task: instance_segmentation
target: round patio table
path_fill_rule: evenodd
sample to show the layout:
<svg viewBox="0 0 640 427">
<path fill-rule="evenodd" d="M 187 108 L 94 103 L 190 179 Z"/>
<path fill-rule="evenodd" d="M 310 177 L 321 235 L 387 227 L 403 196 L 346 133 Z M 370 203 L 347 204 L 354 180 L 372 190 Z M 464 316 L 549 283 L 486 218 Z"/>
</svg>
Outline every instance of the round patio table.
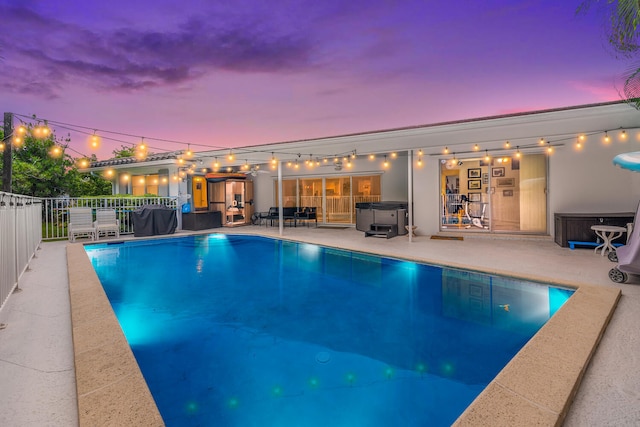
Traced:
<svg viewBox="0 0 640 427">
<path fill-rule="evenodd" d="M 612 244 L 613 241 L 622 236 L 627 230 L 626 228 L 617 226 L 599 225 L 595 225 L 590 228 L 596 233 L 596 235 L 602 239 L 603 243 L 595 248 L 594 252 L 596 253 L 600 248 L 602 257 L 605 253 L 614 251 L 615 249 Z"/>
</svg>

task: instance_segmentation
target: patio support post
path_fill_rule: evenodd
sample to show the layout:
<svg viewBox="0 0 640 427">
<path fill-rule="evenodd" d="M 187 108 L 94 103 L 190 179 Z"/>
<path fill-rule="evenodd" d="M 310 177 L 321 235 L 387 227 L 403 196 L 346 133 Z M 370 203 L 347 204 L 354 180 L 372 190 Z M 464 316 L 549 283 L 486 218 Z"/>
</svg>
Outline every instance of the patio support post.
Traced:
<svg viewBox="0 0 640 427">
<path fill-rule="evenodd" d="M 283 195 L 282 172 L 282 162 L 278 160 L 278 201 L 279 231 L 279 235 L 282 236 L 283 234 Z"/>
<path fill-rule="evenodd" d="M 3 162 L 2 185 L 2 191 L 9 193 L 11 193 L 12 187 L 12 145 L 11 140 L 13 132 L 13 114 L 5 112 L 4 115 L 4 136 L 2 142 L 4 142 Z"/>
<path fill-rule="evenodd" d="M 413 231 L 413 150 L 409 150 L 408 157 L 407 155 L 408 163 L 408 224 L 409 242 L 412 243 Z"/>
</svg>

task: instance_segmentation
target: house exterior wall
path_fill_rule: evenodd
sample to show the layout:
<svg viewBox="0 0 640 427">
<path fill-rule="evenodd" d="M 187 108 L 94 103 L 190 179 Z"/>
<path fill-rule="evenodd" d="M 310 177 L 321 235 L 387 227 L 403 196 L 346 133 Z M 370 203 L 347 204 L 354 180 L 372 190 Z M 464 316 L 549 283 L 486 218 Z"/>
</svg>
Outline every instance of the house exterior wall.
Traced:
<svg viewBox="0 0 640 427">
<path fill-rule="evenodd" d="M 329 157 L 333 153 L 349 153 L 357 150 L 358 156 L 351 167 L 336 172 L 331 164 L 306 169 L 304 158 L 300 158 L 300 168 L 295 170 L 282 164 L 283 178 L 341 176 L 355 174 L 382 174 L 382 200 L 408 200 L 408 192 L 413 191 L 413 223 L 418 226 L 420 234 L 436 234 L 440 226 L 440 160 L 451 159 L 453 151 L 459 159 L 478 157 L 478 152 L 471 151 L 474 143 L 481 145 L 481 151 L 488 150 L 501 155 L 513 155 L 515 146 L 530 147 L 529 151 L 544 151 L 536 146 L 537 139 L 543 138 L 553 143 L 553 153 L 548 156 L 547 185 L 547 232 L 553 236 L 553 216 L 556 212 L 587 213 L 634 212 L 640 198 L 640 174 L 616 168 L 612 163 L 613 156 L 621 153 L 640 150 L 640 112 L 623 103 L 610 103 L 594 106 L 581 106 L 562 109 L 505 116 L 337 137 L 260 146 L 260 150 L 247 150 L 237 165 L 223 164 L 238 167 L 244 163 L 261 164 L 261 173 L 248 179 L 254 180 L 255 212 L 267 211 L 274 204 L 276 171 L 269 168 L 270 152 L 325 153 L 317 155 Z M 156 165 L 133 164 L 117 169 L 120 174 L 154 173 L 152 169 L 168 168 L 171 176 L 178 170 L 171 162 L 160 162 Z M 171 180 L 169 195 L 174 196 L 188 192 L 187 184 Z M 197 153 L 205 164 L 211 164 L 214 158 L 224 158 L 224 151 Z M 390 161 L 391 166 L 385 170 L 381 164 L 383 155 L 396 151 L 399 157 Z M 579 133 L 588 135 L 581 150 L 577 150 L 575 144 Z M 115 180 L 114 191 L 121 194 L 128 187 Z M 423 166 L 417 167 L 418 149 L 422 151 Z M 413 188 L 408 189 L 408 175 L 412 168 Z M 604 131 L 608 131 L 612 141 L 606 144 L 603 140 Z M 406 155 L 413 151 L 413 161 L 410 169 Z M 505 141 L 511 141 L 512 150 L 503 150 Z M 628 137 L 624 141 L 620 139 L 621 129 L 625 129 Z M 376 161 L 368 160 L 366 153 L 376 153 Z M 443 154 L 444 146 L 449 147 L 450 154 Z"/>
</svg>

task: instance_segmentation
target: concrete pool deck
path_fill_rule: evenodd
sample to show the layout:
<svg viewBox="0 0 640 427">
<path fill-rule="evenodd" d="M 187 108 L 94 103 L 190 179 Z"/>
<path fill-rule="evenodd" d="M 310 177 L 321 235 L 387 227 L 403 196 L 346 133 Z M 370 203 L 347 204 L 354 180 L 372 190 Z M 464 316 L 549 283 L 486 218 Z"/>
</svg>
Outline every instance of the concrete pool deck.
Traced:
<svg viewBox="0 0 640 427">
<path fill-rule="evenodd" d="M 411 244 L 405 235 L 390 239 L 367 238 L 354 229 L 299 228 L 285 228 L 284 238 L 480 270 L 581 287 L 574 304 L 567 303 L 545 327 L 550 333 L 536 336 L 500 374 L 478 399 L 480 406 L 473 405 L 459 421 L 461 425 L 518 425 L 518 419 L 528 425 L 558 425 L 566 411 L 565 426 L 640 425 L 640 339 L 635 331 L 640 311 L 640 282 L 617 285 L 608 280 L 607 273 L 613 264 L 589 250 L 571 250 L 557 246 L 550 238 L 534 239 L 515 239 L 466 236 L 464 241 L 432 240 L 427 236 L 417 236 Z M 70 245 L 70 258 L 65 255 L 66 242 L 44 243 L 20 284 L 23 291 L 12 296 L 0 314 L 0 323 L 6 323 L 8 327 L 0 332 L 0 378 L 3 398 L 0 402 L 0 425 L 78 425 L 77 403 L 92 400 L 105 408 L 102 414 L 96 408 L 80 411 L 81 425 L 117 425 L 127 420 L 138 424 L 139 419 L 117 414 L 128 405 L 114 405 L 99 395 L 113 385 L 115 389 L 124 384 L 125 378 L 135 380 L 138 375 L 127 362 L 114 363 L 114 354 L 109 350 L 122 346 L 109 343 L 110 334 L 93 329 L 89 324 L 71 326 L 67 265 L 70 280 L 81 286 L 71 289 L 71 302 L 83 309 L 85 318 L 98 318 L 106 314 L 100 308 L 90 306 L 101 298 L 86 286 L 91 272 L 76 259 L 82 245 Z M 278 229 L 252 226 L 211 231 L 242 234 L 249 233 L 277 236 Z M 623 295 L 585 374 L 585 366 L 621 290 Z M 100 360 L 104 369 L 78 367 L 83 360 Z M 152 414 L 150 425 L 160 425 L 160 421 L 142 404 L 137 407 L 140 414 Z M 75 370 L 72 337 L 76 340 L 83 329 L 86 334 L 84 345 L 76 341 Z M 99 381 L 97 385 L 84 382 L 87 376 Z M 530 377 L 520 369 L 536 369 Z M 584 374 L 582 383 L 576 391 L 575 382 Z M 104 375 L 107 370 L 115 367 L 117 373 Z M 508 418 L 519 412 L 524 418 Z"/>
</svg>

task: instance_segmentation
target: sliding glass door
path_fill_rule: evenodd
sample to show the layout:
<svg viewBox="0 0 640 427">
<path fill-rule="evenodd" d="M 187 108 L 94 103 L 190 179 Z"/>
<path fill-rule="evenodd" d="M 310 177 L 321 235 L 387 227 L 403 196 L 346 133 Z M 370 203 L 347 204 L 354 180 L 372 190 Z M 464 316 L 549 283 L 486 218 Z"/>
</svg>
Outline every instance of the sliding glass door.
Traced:
<svg viewBox="0 0 640 427">
<path fill-rule="evenodd" d="M 381 200 L 381 177 L 377 175 L 368 175 L 364 176 L 340 176 L 303 178 L 283 180 L 283 200 L 284 206 L 309 207 L 316 207 L 318 221 L 327 224 L 355 224 L 355 204 L 362 202 L 377 202 Z M 277 180 L 274 184 L 276 188 L 276 206 L 277 204 Z"/>
<path fill-rule="evenodd" d="M 508 232 L 542 234 L 547 233 L 547 213 L 546 192 L 547 158 L 543 153 L 523 154 L 518 157 L 495 157 L 487 161 L 483 159 L 463 159 L 455 162 L 447 161 L 441 164 L 441 230 L 459 230 Z"/>
</svg>

